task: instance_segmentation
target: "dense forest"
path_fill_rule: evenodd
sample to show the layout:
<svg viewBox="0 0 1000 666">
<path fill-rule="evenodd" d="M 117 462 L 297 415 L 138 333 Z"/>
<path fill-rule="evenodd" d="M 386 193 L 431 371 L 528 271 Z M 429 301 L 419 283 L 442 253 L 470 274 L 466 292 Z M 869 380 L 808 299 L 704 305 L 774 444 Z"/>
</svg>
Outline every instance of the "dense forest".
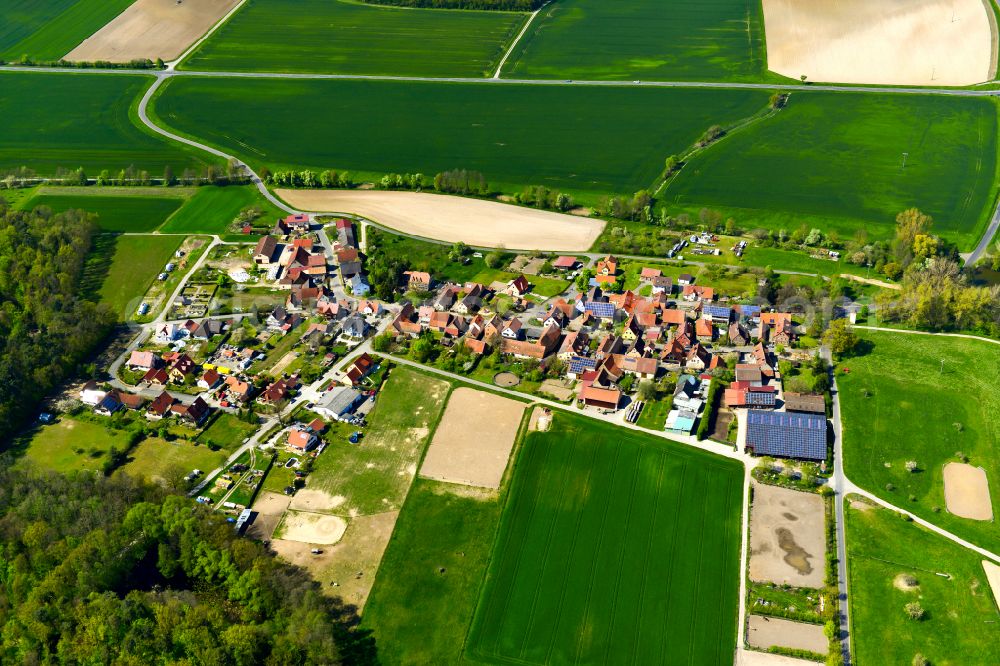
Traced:
<svg viewBox="0 0 1000 666">
<path fill-rule="evenodd" d="M 7 461 L 0 461 L 0 664 L 74 663 L 127 664 L 326 664 L 375 662 L 373 640 L 348 628 L 355 618 L 352 611 L 322 594 L 306 573 L 269 555 L 261 544 L 238 537 L 231 525 L 202 506 L 123 476 L 110 478 L 83 472 L 68 476 L 24 469 L 22 463 L 15 472 Z"/>
<path fill-rule="evenodd" d="M 46 207 L 29 212 L 12 210 L 0 199 L 0 439 L 8 437 L 34 410 L 38 401 L 60 383 L 92 350 L 107 333 L 115 318 L 107 308 L 79 298 L 80 278 L 96 227 L 91 217 L 80 211 L 69 211 L 54 216 Z"/>
<path fill-rule="evenodd" d="M 546 0 L 363 0 L 371 4 L 440 9 L 502 10 L 507 11 L 534 11 L 543 5 Z"/>
</svg>

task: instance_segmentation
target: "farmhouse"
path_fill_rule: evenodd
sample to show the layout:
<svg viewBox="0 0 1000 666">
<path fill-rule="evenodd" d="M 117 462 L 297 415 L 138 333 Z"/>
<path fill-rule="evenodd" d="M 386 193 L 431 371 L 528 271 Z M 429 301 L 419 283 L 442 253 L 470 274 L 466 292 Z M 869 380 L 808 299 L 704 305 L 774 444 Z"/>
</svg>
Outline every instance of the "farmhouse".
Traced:
<svg viewBox="0 0 1000 666">
<path fill-rule="evenodd" d="M 429 291 L 431 284 L 431 277 L 429 273 L 421 271 L 405 271 L 404 275 L 407 279 L 407 289 L 414 291 Z"/>
<path fill-rule="evenodd" d="M 269 235 L 261 238 L 258 242 L 253 252 L 253 260 L 256 265 L 264 267 L 268 267 L 274 262 L 278 249 L 278 245 L 275 238 Z"/>
<path fill-rule="evenodd" d="M 754 410 L 747 415 L 746 447 L 756 455 L 815 460 L 825 460 L 827 453 L 827 423 L 825 417 L 813 414 L 758 411 Z"/>
<path fill-rule="evenodd" d="M 577 267 L 579 263 L 576 257 L 564 255 L 556 258 L 552 263 L 553 268 L 559 270 L 572 270 Z"/>
<path fill-rule="evenodd" d="M 585 404 L 583 405 L 609 410 L 617 410 L 621 397 L 621 391 L 617 389 L 608 389 L 598 387 L 588 384 L 581 387 L 578 398 Z"/>
</svg>

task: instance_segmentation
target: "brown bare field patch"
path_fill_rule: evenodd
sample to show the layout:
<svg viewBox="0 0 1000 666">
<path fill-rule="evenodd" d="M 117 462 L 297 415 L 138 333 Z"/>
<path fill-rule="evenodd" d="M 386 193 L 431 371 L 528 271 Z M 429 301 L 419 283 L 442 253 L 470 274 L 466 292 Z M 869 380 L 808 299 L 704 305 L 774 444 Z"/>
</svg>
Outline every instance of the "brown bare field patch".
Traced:
<svg viewBox="0 0 1000 666">
<path fill-rule="evenodd" d="M 796 79 L 803 75 L 816 82 L 949 86 L 971 85 L 992 79 L 995 74 L 996 48 L 995 16 L 985 0 L 861 0 L 763 0 L 768 69 Z"/>
<path fill-rule="evenodd" d="M 276 533 L 280 539 L 318 545 L 331 545 L 337 543 L 343 536 L 347 527 L 346 520 L 337 516 L 299 511 L 287 510 Z"/>
<path fill-rule="evenodd" d="M 535 406 L 529 420 L 529 430 L 534 431 L 547 431 L 551 425 L 552 419 L 552 413 L 548 408 L 540 406 Z"/>
<path fill-rule="evenodd" d="M 461 386 L 452 392 L 444 414 L 429 447 L 420 472 L 421 477 L 448 482 L 495 489 L 499 488 L 519 427 L 525 405 L 518 401 Z"/>
<path fill-rule="evenodd" d="M 810 624 L 777 618 L 754 615 L 750 615 L 748 623 L 749 627 L 748 640 L 751 646 L 762 649 L 766 649 L 773 646 L 805 650 L 821 654 L 826 654 L 829 646 L 821 625 Z"/>
<path fill-rule="evenodd" d="M 575 392 L 570 384 L 572 382 L 556 379 L 546 379 L 540 385 L 540 391 L 549 394 L 562 401 L 568 400 L 574 396 Z"/>
<path fill-rule="evenodd" d="M 824 504 L 819 495 L 763 484 L 755 483 L 750 525 L 750 554 L 749 573 L 751 580 L 816 588 L 823 587 L 825 567 Z"/>
<path fill-rule="evenodd" d="M 946 505 L 948 511 L 957 516 L 969 519 L 985 521 L 992 520 L 993 516 L 988 480 L 984 469 L 963 463 L 948 463 L 943 468 Z"/>
<path fill-rule="evenodd" d="M 278 188 L 277 195 L 293 206 L 302 210 L 359 215 L 397 231 L 422 237 L 452 242 L 461 241 L 472 246 L 495 247 L 502 245 L 510 249 L 552 251 L 587 251 L 603 230 L 604 225 L 602 221 L 490 201 L 427 193 L 379 191 L 290 190 Z"/>
<path fill-rule="evenodd" d="M 271 542 L 272 549 L 285 560 L 307 569 L 321 585 L 325 594 L 342 599 L 345 603 L 354 606 L 359 613 L 366 603 L 376 576 L 377 571 L 398 517 L 397 511 L 352 518 L 343 537 L 336 545 L 323 548 L 319 554 L 312 554 L 313 545 L 290 540 L 276 539 Z"/>
<path fill-rule="evenodd" d="M 261 540 L 269 540 L 289 505 L 291 498 L 284 495 L 267 491 L 262 491 L 251 508 L 257 514 L 253 522 L 247 529 L 246 534 L 249 538 Z"/>
<path fill-rule="evenodd" d="M 64 57 L 68 61 L 99 61 L 124 62 L 141 59 L 172 61 L 183 54 L 186 49 L 203 35 L 242 0 L 138 0 L 123 12 L 84 41 Z"/>
<path fill-rule="evenodd" d="M 305 488 L 297 492 L 292 500 L 289 508 L 295 510 L 315 512 L 325 512 L 333 510 L 344 504 L 345 497 L 332 495 L 322 490 Z"/>
</svg>

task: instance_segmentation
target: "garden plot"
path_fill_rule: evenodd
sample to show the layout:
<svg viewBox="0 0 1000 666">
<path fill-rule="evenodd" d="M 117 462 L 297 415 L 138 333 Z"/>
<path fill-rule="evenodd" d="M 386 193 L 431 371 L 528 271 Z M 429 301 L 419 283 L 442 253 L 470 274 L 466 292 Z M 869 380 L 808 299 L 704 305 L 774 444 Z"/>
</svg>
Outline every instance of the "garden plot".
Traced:
<svg viewBox="0 0 1000 666">
<path fill-rule="evenodd" d="M 515 400 L 468 388 L 458 388 L 452 393 L 445 412 L 426 454 L 420 473 L 422 477 L 459 484 L 497 489 L 504 474 L 519 427 L 525 405 Z"/>
<path fill-rule="evenodd" d="M 750 526 L 750 553 L 749 574 L 752 581 L 818 588 L 823 586 L 825 570 L 824 504 L 820 495 L 791 490 L 775 486 L 754 483 L 753 488 L 753 501 Z"/>
<path fill-rule="evenodd" d="M 983 468 L 961 463 L 949 463 L 944 466 L 943 474 L 944 478 L 946 506 L 949 512 L 960 517 L 976 520 L 988 521 L 993 519 L 993 515 L 988 481 L 986 473 Z"/>
<path fill-rule="evenodd" d="M 990 6 L 981 0 L 841 0 L 763 0 L 768 66 L 771 70 L 793 78 L 805 76 L 814 81 L 853 83 L 950 86 L 970 85 L 992 79 L 996 70 L 996 22 Z"/>
<path fill-rule="evenodd" d="M 190 46 L 231 10 L 239 4 L 241 0 L 191 0 L 184 2 L 177 0 L 138 0 L 127 9 L 65 56 L 66 61 L 99 61 L 122 62 L 145 59 L 154 60 L 158 58 L 168 61 L 176 59 Z"/>
<path fill-rule="evenodd" d="M 287 496 L 271 492 L 265 491 L 260 493 L 252 508 L 256 515 L 253 521 L 247 529 L 246 535 L 250 538 L 261 540 L 269 540 L 273 535 L 274 531 L 288 507 L 291 499 Z"/>
</svg>

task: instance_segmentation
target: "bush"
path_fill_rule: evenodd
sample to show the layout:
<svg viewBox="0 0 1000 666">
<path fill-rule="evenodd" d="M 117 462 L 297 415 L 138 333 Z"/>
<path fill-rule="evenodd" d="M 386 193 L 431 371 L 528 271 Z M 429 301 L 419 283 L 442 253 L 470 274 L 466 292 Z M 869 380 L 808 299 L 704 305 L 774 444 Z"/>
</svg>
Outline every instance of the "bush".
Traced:
<svg viewBox="0 0 1000 666">
<path fill-rule="evenodd" d="M 920 621 L 926 616 L 926 612 L 919 602 L 913 601 L 915 602 L 910 602 L 905 605 L 904 609 L 907 615 L 911 620 Z"/>
<path fill-rule="evenodd" d="M 696 434 L 698 440 L 703 440 L 707 438 L 709 431 L 709 425 L 713 418 L 718 402 L 718 395 L 721 387 L 723 387 L 723 383 L 715 379 L 711 380 L 706 400 L 705 410 L 702 416 L 697 429 Z"/>
</svg>

